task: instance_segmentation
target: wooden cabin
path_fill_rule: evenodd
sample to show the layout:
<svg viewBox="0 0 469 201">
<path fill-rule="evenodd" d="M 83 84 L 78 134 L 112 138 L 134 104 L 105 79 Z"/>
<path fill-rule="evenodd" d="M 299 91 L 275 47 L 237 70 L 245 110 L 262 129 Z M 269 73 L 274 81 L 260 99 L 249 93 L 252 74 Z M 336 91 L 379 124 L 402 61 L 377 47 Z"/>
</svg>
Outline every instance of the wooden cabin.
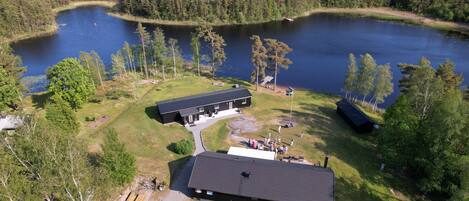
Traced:
<svg viewBox="0 0 469 201">
<path fill-rule="evenodd" d="M 358 133 L 368 133 L 372 132 L 375 126 L 375 122 L 372 121 L 365 113 L 361 111 L 358 107 L 348 100 L 344 98 L 345 99 L 343 99 L 336 103 L 337 107 L 337 112 L 354 130 Z"/>
</svg>

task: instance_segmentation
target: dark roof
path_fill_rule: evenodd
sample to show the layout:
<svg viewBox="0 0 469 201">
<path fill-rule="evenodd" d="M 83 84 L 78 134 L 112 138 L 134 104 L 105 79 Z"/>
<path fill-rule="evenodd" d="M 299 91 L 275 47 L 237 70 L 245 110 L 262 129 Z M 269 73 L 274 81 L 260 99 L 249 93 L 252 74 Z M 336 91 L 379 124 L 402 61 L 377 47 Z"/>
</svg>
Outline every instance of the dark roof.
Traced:
<svg viewBox="0 0 469 201">
<path fill-rule="evenodd" d="M 245 88 L 232 88 L 230 89 L 222 90 L 191 96 L 174 99 L 162 101 L 157 103 L 160 114 L 162 114 L 179 111 L 180 110 L 195 107 L 203 106 L 211 104 L 224 102 L 237 99 L 251 97 L 251 93 Z"/>
<path fill-rule="evenodd" d="M 260 159 L 210 152 L 205 152 L 196 156 L 196 160 L 192 172 L 188 186 L 194 189 L 207 190 L 215 192 L 239 196 L 270 200 L 293 201 L 334 201 L 334 173 L 330 169 L 308 165 L 288 163 L 279 161 Z"/>
<path fill-rule="evenodd" d="M 370 123 L 374 124 L 374 122 L 368 118 L 369 117 L 365 114 L 358 108 L 352 103 L 346 99 L 343 99 L 336 103 L 339 110 L 340 109 L 343 113 L 343 114 L 347 116 L 347 117 L 354 125 L 359 126 Z"/>
</svg>

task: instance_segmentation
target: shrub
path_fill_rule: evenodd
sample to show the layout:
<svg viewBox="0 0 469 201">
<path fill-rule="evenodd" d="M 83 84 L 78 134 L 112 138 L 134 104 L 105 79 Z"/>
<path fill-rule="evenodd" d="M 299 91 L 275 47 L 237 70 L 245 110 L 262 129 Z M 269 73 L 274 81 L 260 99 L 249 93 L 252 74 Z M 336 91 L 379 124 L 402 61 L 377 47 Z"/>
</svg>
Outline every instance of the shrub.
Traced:
<svg viewBox="0 0 469 201">
<path fill-rule="evenodd" d="M 102 102 L 103 101 L 103 97 L 101 96 L 95 96 L 91 98 L 90 98 L 89 102 L 92 103 L 97 103 L 98 104 Z"/>
<path fill-rule="evenodd" d="M 96 120 L 96 116 L 94 115 L 90 115 L 92 116 L 87 116 L 85 117 L 85 121 L 89 122 L 94 121 Z"/>
<path fill-rule="evenodd" d="M 122 90 L 114 89 L 106 93 L 106 97 L 109 99 L 113 100 L 117 100 L 122 97 L 126 97 L 127 98 L 132 96 L 127 92 Z"/>
<path fill-rule="evenodd" d="M 131 182 L 136 174 L 136 160 L 134 156 L 127 151 L 124 144 L 118 140 L 118 136 L 115 130 L 111 129 L 107 131 L 105 140 L 102 146 L 103 152 L 101 161 L 101 165 L 105 168 L 111 179 L 117 184 L 122 185 Z"/>
<path fill-rule="evenodd" d="M 185 139 L 182 140 L 175 143 L 173 143 L 172 148 L 174 152 L 178 154 L 185 155 L 191 153 L 193 149 L 193 145 L 192 141 Z"/>
</svg>

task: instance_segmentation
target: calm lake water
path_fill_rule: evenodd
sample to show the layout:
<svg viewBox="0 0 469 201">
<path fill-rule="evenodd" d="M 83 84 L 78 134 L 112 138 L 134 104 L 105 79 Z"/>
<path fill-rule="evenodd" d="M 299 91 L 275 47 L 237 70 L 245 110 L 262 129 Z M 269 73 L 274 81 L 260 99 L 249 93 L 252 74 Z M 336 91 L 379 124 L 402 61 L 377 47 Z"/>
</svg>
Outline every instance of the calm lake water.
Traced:
<svg viewBox="0 0 469 201">
<path fill-rule="evenodd" d="M 289 70 L 279 73 L 279 84 L 310 89 L 317 92 L 340 93 L 347 66 L 348 54 L 353 53 L 357 55 L 371 53 L 379 64 L 389 63 L 393 68 L 395 84 L 402 77 L 397 67 L 397 63 L 417 63 L 422 56 L 429 57 L 435 66 L 448 58 L 455 62 L 457 66 L 457 71 L 464 74 L 466 79 L 465 84 L 469 83 L 469 39 L 424 27 L 381 21 L 365 18 L 351 18 L 328 14 L 320 14 L 296 20 L 292 23 L 275 22 L 256 25 L 218 27 L 214 29 L 223 36 L 227 42 L 226 53 L 228 58 L 218 75 L 249 79 L 251 71 L 250 56 L 250 42 L 249 37 L 254 34 L 266 37 L 276 38 L 289 44 L 294 50 L 289 56 L 293 62 Z M 13 44 L 14 52 L 22 57 L 24 65 L 28 67 L 27 76 L 40 75 L 44 74 L 47 68 L 68 57 L 77 57 L 80 51 L 97 51 L 106 63 L 110 63 L 110 55 L 122 47 L 124 40 L 135 45 L 138 41 L 135 33 L 136 23 L 124 21 L 107 15 L 104 7 L 86 7 L 63 12 L 58 15 L 57 22 L 60 26 L 58 33 L 52 36 L 26 40 Z M 193 28 L 177 26 L 159 26 L 165 31 L 166 36 L 178 39 L 181 47 L 186 58 L 190 58 L 190 51 L 189 40 Z M 394 93 L 383 106 L 387 106 L 394 101 L 398 94 Z M 153 31 L 155 25 L 146 25 L 148 31 Z"/>
</svg>

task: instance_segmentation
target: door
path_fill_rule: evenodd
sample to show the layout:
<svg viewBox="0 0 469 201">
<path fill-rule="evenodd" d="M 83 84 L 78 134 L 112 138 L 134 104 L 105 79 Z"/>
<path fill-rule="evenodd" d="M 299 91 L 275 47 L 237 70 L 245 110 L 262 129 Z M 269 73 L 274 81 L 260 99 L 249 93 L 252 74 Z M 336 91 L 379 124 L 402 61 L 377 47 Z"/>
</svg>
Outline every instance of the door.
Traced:
<svg viewBox="0 0 469 201">
<path fill-rule="evenodd" d="M 229 102 L 229 109 L 232 109 L 233 107 L 233 102 Z"/>
<path fill-rule="evenodd" d="M 194 122 L 193 117 L 193 115 L 189 115 L 188 117 L 188 121 L 189 123 L 193 123 Z"/>
</svg>

